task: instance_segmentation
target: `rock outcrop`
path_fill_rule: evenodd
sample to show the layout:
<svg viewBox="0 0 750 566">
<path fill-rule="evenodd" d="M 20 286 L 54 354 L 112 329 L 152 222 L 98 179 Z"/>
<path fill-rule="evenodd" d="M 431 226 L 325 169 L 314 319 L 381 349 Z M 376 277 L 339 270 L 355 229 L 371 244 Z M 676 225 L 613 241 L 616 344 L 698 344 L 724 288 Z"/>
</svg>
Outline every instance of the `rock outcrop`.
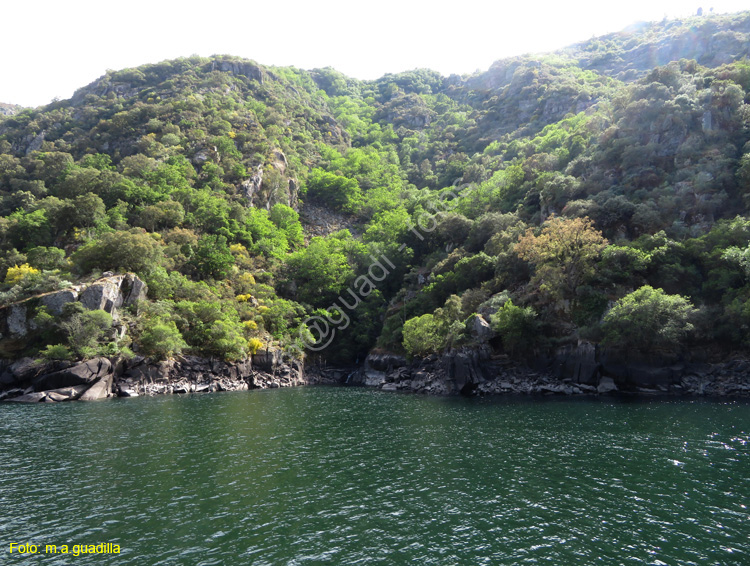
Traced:
<svg viewBox="0 0 750 566">
<path fill-rule="evenodd" d="M 40 295 L 0 308 L 0 350 L 6 355 L 18 355 L 26 346 L 30 338 L 37 329 L 34 319 L 40 307 L 45 307 L 51 315 L 60 316 L 66 304 L 78 301 L 86 308 L 91 310 L 102 309 L 109 313 L 116 322 L 119 318 L 119 311 L 123 308 L 136 305 L 138 301 L 146 298 L 147 285 L 133 273 L 105 276 L 94 282 Z"/>
<path fill-rule="evenodd" d="M 96 358 L 75 364 L 68 362 L 40 362 L 27 357 L 5 367 L 0 377 L 0 399 L 18 402 L 58 402 L 78 399 L 93 400 L 112 396 L 115 367 L 108 358 Z"/>
<path fill-rule="evenodd" d="M 270 210 L 273 205 L 279 203 L 295 208 L 298 204 L 298 197 L 299 185 L 297 179 L 287 177 L 287 162 L 285 154 L 280 150 L 274 150 L 273 155 L 273 160 L 265 169 L 263 165 L 258 165 L 254 173 L 246 180 L 239 184 L 242 192 L 249 205 Z"/>
<path fill-rule="evenodd" d="M 191 356 L 179 356 L 172 360 L 157 362 L 141 357 L 130 360 L 98 358 L 75 364 L 68 362 L 41 362 L 26 358 L 10 364 L 0 362 L 0 400 L 32 403 L 76 400 L 91 401 L 116 396 L 129 397 L 147 395 L 229 391 L 300 386 L 329 380 L 322 376 L 307 377 L 301 364 L 293 360 L 284 359 L 280 351 L 268 350 L 262 355 L 239 362 L 228 362 Z"/>
</svg>

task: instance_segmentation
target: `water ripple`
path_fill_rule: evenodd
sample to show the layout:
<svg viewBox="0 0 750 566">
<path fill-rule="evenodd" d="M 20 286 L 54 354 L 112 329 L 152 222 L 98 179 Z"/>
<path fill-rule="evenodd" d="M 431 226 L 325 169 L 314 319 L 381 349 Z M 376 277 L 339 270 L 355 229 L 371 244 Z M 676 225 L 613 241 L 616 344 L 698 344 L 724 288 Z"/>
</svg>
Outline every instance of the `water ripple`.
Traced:
<svg viewBox="0 0 750 566">
<path fill-rule="evenodd" d="M 747 565 L 750 561 L 748 497 L 750 487 L 750 405 L 736 402 L 497 401 L 425 398 L 352 389 L 306 389 L 30 407 L 5 405 L 0 429 L 0 538 L 2 543 L 66 544 L 115 543 L 123 547 L 117 565 L 318 565 L 590 564 Z M 46 564 L 109 564 L 104 557 L 82 555 L 74 558 L 47 557 Z M 5 553 L 11 564 L 24 562 Z"/>
</svg>

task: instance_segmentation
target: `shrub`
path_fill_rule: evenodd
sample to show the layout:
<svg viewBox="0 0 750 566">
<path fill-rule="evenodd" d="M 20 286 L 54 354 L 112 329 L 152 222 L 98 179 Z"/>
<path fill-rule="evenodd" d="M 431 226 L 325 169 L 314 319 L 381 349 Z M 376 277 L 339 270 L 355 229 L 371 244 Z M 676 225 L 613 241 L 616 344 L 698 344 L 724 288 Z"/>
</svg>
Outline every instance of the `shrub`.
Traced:
<svg viewBox="0 0 750 566">
<path fill-rule="evenodd" d="M 534 344 L 537 333 L 536 313 L 532 307 L 520 307 L 513 304 L 512 300 L 508 299 L 490 318 L 492 328 L 500 334 L 504 348 L 511 354 L 529 350 Z"/>
<path fill-rule="evenodd" d="M 248 342 L 248 350 L 251 355 L 255 355 L 260 349 L 264 347 L 264 345 L 262 341 L 256 338 L 251 338 Z"/>
<path fill-rule="evenodd" d="M 46 360 L 72 360 L 72 352 L 65 346 L 61 344 L 56 344 L 54 345 L 47 345 L 40 353 L 41 357 Z"/>
<path fill-rule="evenodd" d="M 139 340 L 143 353 L 157 359 L 167 359 L 182 352 L 188 346 L 173 321 L 165 322 L 157 319 L 149 324 L 142 333 Z"/>
<path fill-rule="evenodd" d="M 8 268 L 5 279 L 5 283 L 12 286 L 17 284 L 28 277 L 32 277 L 39 274 L 39 270 L 32 267 L 27 263 L 25 263 L 20 266 L 16 266 Z"/>
<path fill-rule="evenodd" d="M 107 332 L 111 329 L 113 320 L 110 314 L 102 310 L 87 310 L 79 303 L 68 303 L 63 310 L 63 318 L 58 325 L 67 337 L 68 345 L 76 353 L 85 357 L 92 355 L 99 341 L 105 338 Z"/>
<path fill-rule="evenodd" d="M 203 348 L 206 352 L 210 354 L 228 361 L 234 361 L 244 359 L 247 354 L 247 348 L 248 344 L 243 335 L 242 329 L 241 325 L 230 320 L 216 320 L 208 330 L 208 341 Z"/>
<path fill-rule="evenodd" d="M 403 343 L 404 347 L 409 354 L 418 356 L 425 355 L 439 351 L 443 347 L 444 338 L 440 331 L 440 324 L 435 318 L 433 314 L 429 313 L 421 316 L 410 319 L 405 322 L 403 328 Z"/>
<path fill-rule="evenodd" d="M 679 295 L 668 295 L 661 289 L 656 289 L 646 285 L 618 300 L 605 316 L 603 321 L 604 343 L 623 349 L 636 349 L 642 351 L 657 349 L 673 350 L 679 348 L 685 339 L 694 329 L 692 320 L 697 312 L 689 300 Z"/>
</svg>

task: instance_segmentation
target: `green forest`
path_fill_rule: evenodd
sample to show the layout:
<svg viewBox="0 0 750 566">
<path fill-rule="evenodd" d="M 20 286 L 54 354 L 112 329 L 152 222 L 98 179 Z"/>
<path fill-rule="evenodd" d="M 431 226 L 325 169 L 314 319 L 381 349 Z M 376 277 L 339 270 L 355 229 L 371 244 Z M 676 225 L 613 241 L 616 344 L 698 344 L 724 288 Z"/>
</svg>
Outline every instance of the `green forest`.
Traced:
<svg viewBox="0 0 750 566">
<path fill-rule="evenodd" d="M 309 70 L 268 66 L 231 56 L 191 57 L 110 72 L 73 96 L 38 108 L 2 107 L 0 126 L 0 307 L 95 280 L 106 273 L 136 273 L 148 286 L 148 298 L 120 314 L 128 331 L 113 337 L 111 315 L 71 303 L 57 316 L 41 306 L 32 313 L 34 333 L 21 343 L 0 339 L 0 357 L 63 360 L 141 355 L 160 360 L 186 353 L 236 362 L 270 347 L 289 356 L 351 366 L 375 351 L 422 357 L 477 343 L 477 325 L 488 324 L 494 350 L 522 360 L 583 340 L 626 351 L 707 352 L 716 357 L 748 351 L 750 332 L 750 12 L 646 24 L 545 55 L 503 59 L 481 74 L 445 77 L 424 68 L 362 82 L 329 68 Z"/>
</svg>

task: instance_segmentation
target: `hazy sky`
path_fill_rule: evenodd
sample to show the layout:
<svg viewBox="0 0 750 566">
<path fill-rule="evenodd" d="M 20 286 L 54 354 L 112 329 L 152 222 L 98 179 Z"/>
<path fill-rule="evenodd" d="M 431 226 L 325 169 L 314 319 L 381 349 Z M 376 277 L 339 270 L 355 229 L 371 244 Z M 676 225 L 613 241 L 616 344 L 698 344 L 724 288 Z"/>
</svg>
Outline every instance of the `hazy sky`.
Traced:
<svg viewBox="0 0 750 566">
<path fill-rule="evenodd" d="M 699 6 L 719 13 L 748 9 L 747 0 L 716 0 L 707 4 L 682 0 L 634 0 L 612 3 L 573 0 L 548 2 L 530 0 L 517 2 L 464 0 L 450 3 L 383 0 L 368 2 L 328 0 L 202 1 L 130 0 L 124 3 L 107 0 L 8 0 L 0 11 L 0 101 L 30 106 L 48 103 L 55 97 L 64 98 L 103 75 L 107 69 L 121 69 L 183 56 L 229 54 L 250 58 L 267 65 L 292 65 L 306 69 L 329 66 L 360 79 L 374 79 L 386 74 L 425 66 L 447 74 L 486 70 L 496 59 L 526 53 L 548 51 L 621 29 L 634 22 L 695 14 Z"/>
</svg>

